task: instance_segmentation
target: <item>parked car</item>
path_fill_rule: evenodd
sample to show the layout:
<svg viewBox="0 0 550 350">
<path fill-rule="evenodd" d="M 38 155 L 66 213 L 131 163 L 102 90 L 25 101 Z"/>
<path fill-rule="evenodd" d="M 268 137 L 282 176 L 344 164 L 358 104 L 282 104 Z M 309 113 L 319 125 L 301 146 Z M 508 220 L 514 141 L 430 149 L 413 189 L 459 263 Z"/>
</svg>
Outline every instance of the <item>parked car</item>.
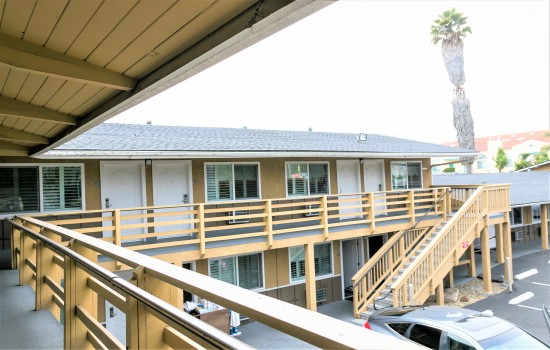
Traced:
<svg viewBox="0 0 550 350">
<path fill-rule="evenodd" d="M 490 310 L 480 312 L 464 308 L 440 306 L 420 306 L 416 307 L 386 308 L 371 314 L 364 327 L 372 330 L 414 342 L 431 349 L 460 350 L 483 349 L 550 349 L 550 347 L 519 327 L 509 322 L 494 316 Z"/>
</svg>

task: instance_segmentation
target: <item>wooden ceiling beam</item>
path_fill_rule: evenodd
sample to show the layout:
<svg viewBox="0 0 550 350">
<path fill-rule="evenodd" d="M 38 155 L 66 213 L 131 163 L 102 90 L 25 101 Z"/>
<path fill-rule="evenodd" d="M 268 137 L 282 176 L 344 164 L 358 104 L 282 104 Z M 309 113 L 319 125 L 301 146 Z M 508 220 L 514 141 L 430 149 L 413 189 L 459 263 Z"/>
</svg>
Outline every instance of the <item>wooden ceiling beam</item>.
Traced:
<svg viewBox="0 0 550 350">
<path fill-rule="evenodd" d="M 17 141 L 21 141 L 33 143 L 38 144 L 49 144 L 49 138 L 34 134 L 22 131 L 17 130 L 2 126 L 0 126 L 0 139 Z"/>
<path fill-rule="evenodd" d="M 138 80 L 132 78 L 94 65 L 88 62 L 72 57 L 63 54 L 50 49 L 15 38 L 4 34 L 0 34 L 0 64 L 7 66 L 11 68 L 37 74 L 90 84 L 114 89 L 127 91 L 132 90 L 135 86 Z"/>
<path fill-rule="evenodd" d="M 77 118 L 73 116 L 46 108 L 3 97 L 0 96 L 0 115 L 4 115 L 52 122 L 60 124 L 73 125 L 77 125 Z"/>
<path fill-rule="evenodd" d="M 7 142 L 1 141 L 0 142 L 0 156 L 27 156 L 29 152 L 29 148 L 28 148 L 24 146 Z"/>
</svg>

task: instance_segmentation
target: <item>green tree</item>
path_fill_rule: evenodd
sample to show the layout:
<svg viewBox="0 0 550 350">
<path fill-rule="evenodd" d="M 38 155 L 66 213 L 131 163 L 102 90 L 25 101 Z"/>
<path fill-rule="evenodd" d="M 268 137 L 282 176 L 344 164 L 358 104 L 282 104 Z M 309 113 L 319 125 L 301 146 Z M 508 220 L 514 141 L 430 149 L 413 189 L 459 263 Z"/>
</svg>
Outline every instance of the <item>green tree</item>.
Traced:
<svg viewBox="0 0 550 350">
<path fill-rule="evenodd" d="M 441 41 L 442 56 L 450 81 L 454 87 L 452 104 L 453 112 L 453 123 L 457 133 L 457 140 L 460 147 L 468 149 L 475 150 L 475 143 L 474 124 L 470 109 L 470 103 L 465 94 L 463 86 L 465 82 L 463 49 L 464 45 L 463 39 L 467 33 L 472 33 L 471 29 L 467 24 L 467 17 L 453 8 L 442 13 L 435 21 L 431 28 L 432 42 L 436 45 Z M 471 173 L 474 157 L 466 157 L 462 159 L 465 164 L 465 173 Z"/>
<path fill-rule="evenodd" d="M 516 171 L 519 170 L 529 167 L 533 165 L 531 161 L 527 160 L 530 155 L 529 153 L 523 153 L 521 154 L 520 155 L 520 159 L 519 161 L 515 163 L 515 169 Z"/>
<path fill-rule="evenodd" d="M 549 160 L 550 146 L 550 145 L 545 145 L 541 147 L 541 151 L 535 154 L 534 166 L 535 165 L 540 164 Z"/>
<path fill-rule="evenodd" d="M 499 170 L 499 173 L 506 167 L 509 161 L 509 159 L 504 151 L 502 147 L 498 147 L 497 154 L 495 160 L 494 158 L 495 163 L 495 167 Z"/>
</svg>

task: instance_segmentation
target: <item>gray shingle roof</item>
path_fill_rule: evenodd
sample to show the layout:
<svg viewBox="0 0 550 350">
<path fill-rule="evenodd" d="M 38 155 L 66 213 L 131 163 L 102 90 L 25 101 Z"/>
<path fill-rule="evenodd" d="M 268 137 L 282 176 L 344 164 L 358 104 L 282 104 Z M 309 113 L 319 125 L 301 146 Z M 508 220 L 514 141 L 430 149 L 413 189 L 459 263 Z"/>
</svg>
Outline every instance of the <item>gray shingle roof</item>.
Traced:
<svg viewBox="0 0 550 350">
<path fill-rule="evenodd" d="M 382 153 L 431 155 L 436 156 L 441 155 L 476 154 L 470 150 L 435 144 L 373 134 L 368 134 L 366 141 L 357 141 L 358 134 L 321 132 L 268 130 L 237 128 L 199 127 L 145 125 L 104 123 L 88 131 L 57 148 L 54 153 L 66 151 L 118 151 L 131 153 L 140 151 L 203 152 L 215 151 L 220 152 L 311 152 L 315 153 L 332 152 L 348 152 L 361 154 L 368 153 Z"/>
<path fill-rule="evenodd" d="M 473 174 L 467 175 L 463 174 L 443 175 L 433 175 L 433 184 L 438 186 L 457 185 L 503 184 L 510 184 L 510 196 L 511 206 L 519 206 L 534 203 L 550 203 L 550 172 L 539 171 L 541 172 L 531 171 L 533 172 L 509 173 Z"/>
</svg>

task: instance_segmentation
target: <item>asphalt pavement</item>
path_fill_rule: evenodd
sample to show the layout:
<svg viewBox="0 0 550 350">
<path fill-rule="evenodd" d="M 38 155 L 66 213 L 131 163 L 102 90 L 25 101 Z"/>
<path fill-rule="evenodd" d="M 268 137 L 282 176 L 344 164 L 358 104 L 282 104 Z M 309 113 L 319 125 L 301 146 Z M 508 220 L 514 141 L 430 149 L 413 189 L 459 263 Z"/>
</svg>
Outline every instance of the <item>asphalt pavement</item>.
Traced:
<svg viewBox="0 0 550 350">
<path fill-rule="evenodd" d="M 513 259 L 514 280 L 511 292 L 507 290 L 471 304 L 466 307 L 477 311 L 492 310 L 494 315 L 514 323 L 546 343 L 550 345 L 550 330 L 545 321 L 542 306 L 550 307 L 550 250 L 531 253 Z M 504 275 L 502 264 L 492 267 L 492 275 L 497 278 Z"/>
<path fill-rule="evenodd" d="M 513 245 L 513 269 L 514 281 L 511 292 L 505 291 L 469 305 L 465 307 L 477 311 L 492 310 L 495 316 L 505 319 L 519 326 L 542 341 L 550 345 L 550 330 L 545 322 L 542 305 L 550 306 L 550 250 L 541 251 L 540 240 Z M 239 328 L 241 332 L 240 340 L 258 349 L 311 349 L 316 347 L 257 322 L 253 321 L 242 324 Z M 351 301 L 344 300 L 318 306 L 318 312 L 355 324 L 361 327 L 364 321 L 353 317 L 353 305 Z M 493 281 L 502 281 L 504 274 L 504 264 L 495 264 L 494 250 L 491 254 L 492 266 L 491 271 Z M 455 268 L 455 284 L 460 284 L 470 280 L 463 265 Z M 476 254 L 476 267 L 479 273 L 482 267 L 480 254 Z M 482 278 L 481 273 L 477 278 Z"/>
</svg>

